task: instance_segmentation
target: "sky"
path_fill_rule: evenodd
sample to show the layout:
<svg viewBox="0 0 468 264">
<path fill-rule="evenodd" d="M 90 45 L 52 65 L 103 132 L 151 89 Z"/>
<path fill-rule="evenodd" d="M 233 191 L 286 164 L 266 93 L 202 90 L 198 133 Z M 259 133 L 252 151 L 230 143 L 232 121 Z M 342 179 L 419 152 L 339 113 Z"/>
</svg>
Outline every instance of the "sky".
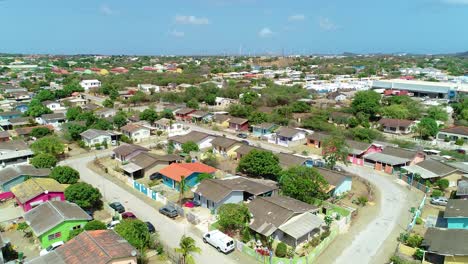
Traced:
<svg viewBox="0 0 468 264">
<path fill-rule="evenodd" d="M 432 54 L 468 51 L 468 0 L 288 0 L 105 0 L 0 0 L 0 52 L 15 53 L 80 54 L 173 55 L 198 55 L 229 54 L 253 55 L 268 54 L 336 54 L 344 52 L 365 53 L 386 53 L 403 52 Z"/>
</svg>

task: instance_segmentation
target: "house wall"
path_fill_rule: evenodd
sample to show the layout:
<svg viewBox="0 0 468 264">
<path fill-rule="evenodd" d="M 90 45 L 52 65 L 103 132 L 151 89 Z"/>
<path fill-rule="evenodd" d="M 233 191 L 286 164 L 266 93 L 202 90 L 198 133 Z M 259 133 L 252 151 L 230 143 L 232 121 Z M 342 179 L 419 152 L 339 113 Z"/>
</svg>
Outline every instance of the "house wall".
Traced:
<svg viewBox="0 0 468 264">
<path fill-rule="evenodd" d="M 243 192 L 241 191 L 233 191 L 223 199 L 217 203 L 212 203 L 212 201 L 209 203 L 206 202 L 209 201 L 206 197 L 202 196 L 198 196 L 198 198 L 200 202 L 202 207 L 207 208 L 211 210 L 215 210 L 216 211 L 221 205 L 229 203 L 239 203 L 243 201 Z"/>
<path fill-rule="evenodd" d="M 447 218 L 447 228 L 450 229 L 468 229 L 468 218 Z"/>
<path fill-rule="evenodd" d="M 23 209 L 26 212 L 39 205 L 47 201 L 63 201 L 65 200 L 64 193 L 62 192 L 50 192 L 47 194 L 43 193 L 40 195 L 30 200 L 23 204 L 21 204 L 18 200 L 18 203 Z"/>
<path fill-rule="evenodd" d="M 458 185 L 458 181 L 461 179 L 462 179 L 462 175 L 460 173 L 457 172 L 450 174 L 442 178 L 449 180 L 449 187 L 455 187 Z"/>
<path fill-rule="evenodd" d="M 137 131 L 136 131 L 133 133 L 131 133 L 130 138 L 136 142 L 140 142 L 141 140 L 146 139 L 150 137 L 150 130 L 148 129 L 141 129 Z"/>
<path fill-rule="evenodd" d="M 229 123 L 229 128 L 232 129 L 236 130 L 237 131 L 248 131 L 249 127 L 249 126 L 248 122 L 245 123 L 241 125 L 232 123 Z"/>
<path fill-rule="evenodd" d="M 445 256 L 444 264 L 457 264 L 468 263 L 468 256 Z"/>
<path fill-rule="evenodd" d="M 315 148 L 320 148 L 321 146 L 321 142 L 318 140 L 307 139 L 307 143 L 306 141 L 307 146 Z"/>
<path fill-rule="evenodd" d="M 211 142 L 213 139 L 213 137 L 208 137 L 204 139 L 197 143 L 199 147 L 199 149 L 204 149 L 213 147 L 212 146 Z"/>
<path fill-rule="evenodd" d="M 334 191 L 334 195 L 337 196 L 342 194 L 351 190 L 352 186 L 352 178 L 348 176 L 346 178 L 340 185 L 336 187 Z"/>
<path fill-rule="evenodd" d="M 70 231 L 74 229 L 72 228 L 78 226 L 84 227 L 84 225 L 88 222 L 84 220 L 78 220 L 76 221 L 66 221 L 58 225 L 42 235 L 38 237 L 41 243 L 42 248 L 45 248 L 56 242 L 61 241 L 66 242 L 68 239 Z M 58 233 L 58 232 L 62 233 L 60 237 L 49 240 L 48 236 L 52 234 Z"/>
<path fill-rule="evenodd" d="M 437 139 L 443 140 L 447 137 L 448 137 L 450 141 L 455 141 L 460 138 L 463 138 L 465 142 L 468 142 L 468 136 L 463 135 L 455 134 L 444 132 L 439 132 L 437 135 Z"/>
<path fill-rule="evenodd" d="M 98 143 L 101 144 L 105 141 L 107 141 L 109 144 L 111 141 L 111 137 L 109 136 L 101 136 L 94 138 L 91 140 L 90 140 L 83 138 L 83 140 L 87 146 L 92 146 Z"/>
</svg>

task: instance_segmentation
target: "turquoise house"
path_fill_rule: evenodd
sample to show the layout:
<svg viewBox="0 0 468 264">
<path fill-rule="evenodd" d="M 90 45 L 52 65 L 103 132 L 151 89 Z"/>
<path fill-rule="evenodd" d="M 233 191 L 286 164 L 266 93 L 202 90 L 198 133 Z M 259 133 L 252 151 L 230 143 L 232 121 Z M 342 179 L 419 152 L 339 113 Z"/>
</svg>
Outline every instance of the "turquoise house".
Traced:
<svg viewBox="0 0 468 264">
<path fill-rule="evenodd" d="M 10 167 L 0 170 L 0 192 L 8 192 L 13 187 L 23 182 L 30 177 L 47 177 L 51 173 L 50 169 L 38 169 L 30 165 L 20 165 L 18 166 Z"/>
<path fill-rule="evenodd" d="M 9 112 L 4 112 L 0 113 L 0 120 L 7 120 L 20 117 L 22 116 L 22 112 L 18 111 L 7 111 Z"/>
<path fill-rule="evenodd" d="M 447 221 L 447 229 L 468 229 L 468 200 L 456 199 L 449 199 L 448 203 L 445 209 L 444 217 Z"/>
<path fill-rule="evenodd" d="M 339 196 L 350 191 L 351 191 L 352 185 L 352 177 L 344 173 L 332 170 L 321 168 L 317 168 L 317 169 L 321 175 L 326 179 L 329 184 L 329 194 L 333 196 Z"/>
<path fill-rule="evenodd" d="M 276 125 L 271 123 L 261 123 L 263 124 L 253 125 L 252 126 L 252 134 L 255 136 L 260 137 L 268 135 L 273 133 L 273 132 L 276 127 Z"/>
<path fill-rule="evenodd" d="M 199 162 L 194 162 L 192 163 L 173 163 L 162 169 L 159 172 L 162 178 L 164 184 L 172 189 L 179 190 L 179 186 L 183 177 L 185 179 L 185 183 L 188 188 L 195 186 L 198 182 L 198 176 L 203 173 L 211 174 L 215 173 L 217 169 Z"/>
</svg>

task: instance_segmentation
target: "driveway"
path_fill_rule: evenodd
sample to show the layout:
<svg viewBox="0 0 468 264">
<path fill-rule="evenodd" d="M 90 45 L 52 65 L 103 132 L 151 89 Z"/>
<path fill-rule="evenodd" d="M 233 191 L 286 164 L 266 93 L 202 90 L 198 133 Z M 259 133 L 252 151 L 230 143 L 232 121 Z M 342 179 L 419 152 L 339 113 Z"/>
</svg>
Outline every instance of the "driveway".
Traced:
<svg viewBox="0 0 468 264">
<path fill-rule="evenodd" d="M 202 242 L 201 235 L 199 231 L 185 220 L 172 220 L 160 214 L 156 208 L 150 205 L 143 200 L 136 196 L 126 189 L 116 184 L 88 168 L 87 164 L 93 160 L 95 156 L 88 156 L 68 159 L 62 162 L 61 165 L 67 165 L 72 167 L 79 171 L 81 180 L 99 188 L 103 196 L 106 201 L 120 201 L 126 207 L 127 211 L 132 211 L 140 219 L 144 221 L 149 221 L 155 226 L 158 231 L 161 240 L 168 246 L 173 248 L 178 247 L 179 239 L 185 234 L 194 238 L 198 246 L 202 249 L 202 253 L 194 255 L 196 263 L 256 263 L 255 260 L 237 251 L 227 255 L 222 254 L 218 252 L 210 246 Z M 107 151 L 97 156 L 109 155 Z"/>
</svg>

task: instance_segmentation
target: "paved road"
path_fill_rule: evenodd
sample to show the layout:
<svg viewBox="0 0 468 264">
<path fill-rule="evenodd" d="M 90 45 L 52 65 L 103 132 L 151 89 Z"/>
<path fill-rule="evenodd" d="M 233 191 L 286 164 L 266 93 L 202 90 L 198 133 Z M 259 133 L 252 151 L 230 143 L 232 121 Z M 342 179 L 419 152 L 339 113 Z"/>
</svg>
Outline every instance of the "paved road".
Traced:
<svg viewBox="0 0 468 264">
<path fill-rule="evenodd" d="M 178 247 L 178 243 L 183 234 L 187 234 L 195 239 L 198 246 L 202 249 L 202 253 L 194 256 L 197 263 L 256 263 L 253 259 L 237 251 L 227 255 L 221 254 L 209 245 L 203 243 L 200 235 L 196 229 L 190 224 L 185 221 L 174 221 L 160 214 L 157 209 L 151 206 L 128 191 L 120 186 L 108 180 L 104 177 L 96 173 L 87 167 L 87 164 L 93 160 L 95 155 L 82 157 L 71 158 L 61 162 L 61 164 L 71 166 L 80 172 L 81 180 L 99 188 L 103 196 L 106 201 L 120 201 L 125 206 L 127 210 L 135 213 L 140 220 L 149 221 L 155 226 L 159 233 L 161 239 L 168 246 L 173 248 Z M 109 155 L 109 150 L 98 155 L 100 157 L 104 155 Z"/>
<path fill-rule="evenodd" d="M 381 198 L 381 204 L 379 214 L 368 225 L 362 232 L 358 233 L 349 246 L 335 259 L 333 263 L 384 263 L 377 260 L 377 255 L 381 258 L 386 258 L 382 261 L 388 260 L 387 255 L 393 251 L 395 247 L 390 247 L 390 252 L 387 246 L 391 244 L 396 246 L 395 233 L 395 229 L 402 229 L 401 222 L 409 223 L 408 216 L 408 212 L 412 198 L 409 197 L 410 191 L 395 182 L 395 177 L 379 175 L 371 168 L 350 165 L 349 167 L 343 166 L 348 172 L 353 173 L 369 181 L 379 190 Z M 398 234 L 401 231 L 397 230 Z"/>
</svg>

